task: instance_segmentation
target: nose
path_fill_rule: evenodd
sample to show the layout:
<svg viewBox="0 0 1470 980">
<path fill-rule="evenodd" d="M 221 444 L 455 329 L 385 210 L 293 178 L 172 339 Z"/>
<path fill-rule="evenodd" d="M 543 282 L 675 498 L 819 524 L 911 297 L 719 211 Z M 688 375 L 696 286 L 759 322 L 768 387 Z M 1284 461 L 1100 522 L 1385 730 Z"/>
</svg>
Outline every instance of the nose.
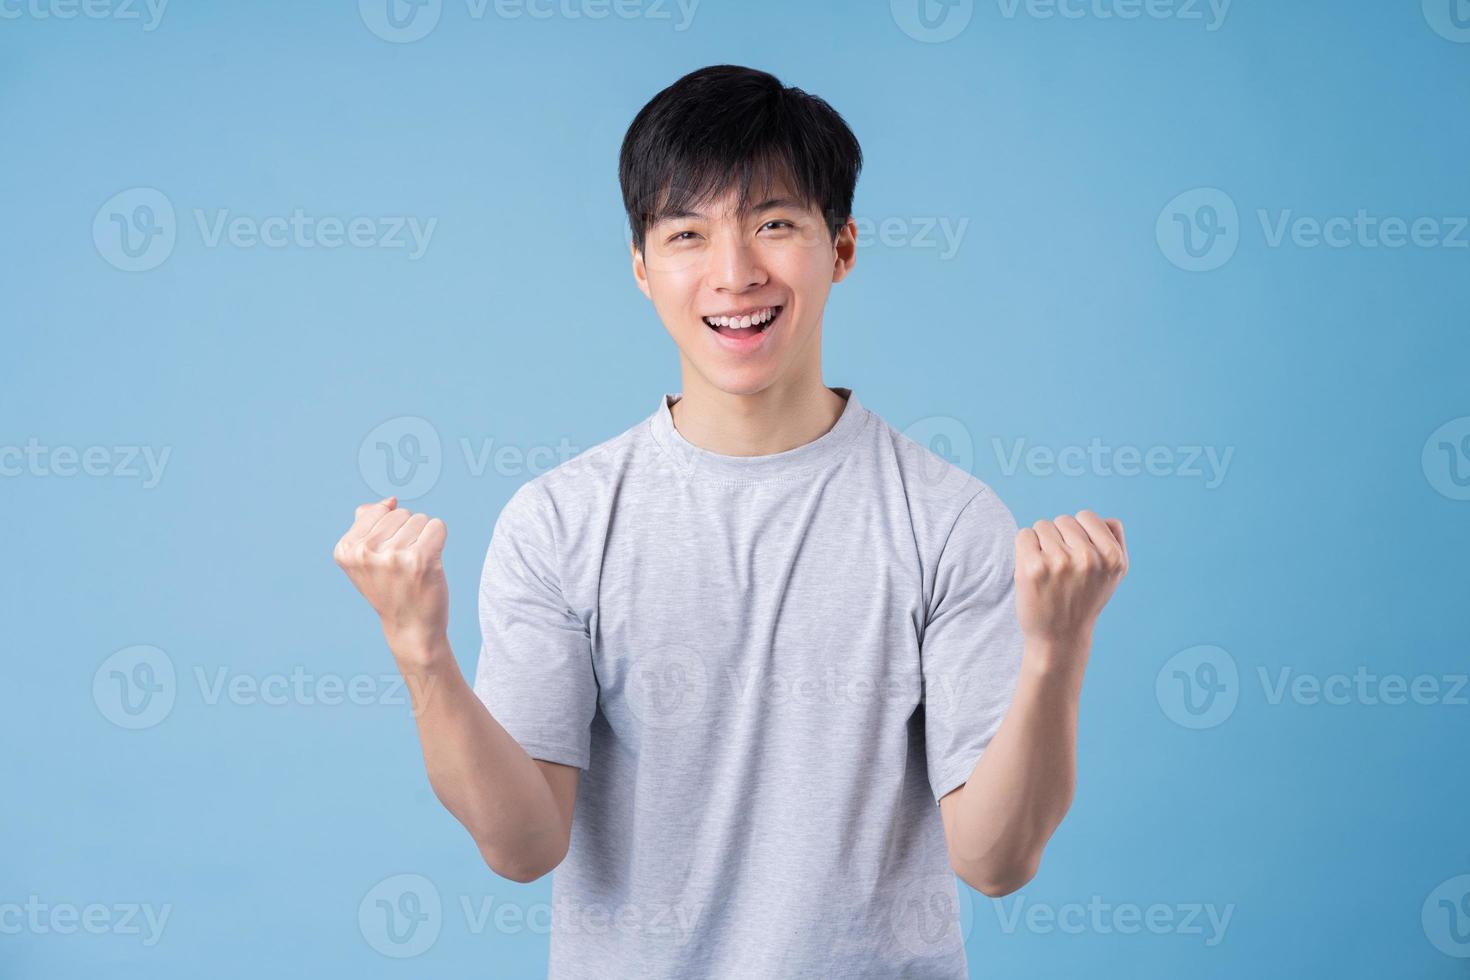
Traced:
<svg viewBox="0 0 1470 980">
<path fill-rule="evenodd" d="M 741 292 L 764 284 L 767 277 L 756 250 L 737 233 L 727 233 L 714 236 L 708 269 L 709 286 L 715 290 L 727 292 Z"/>
</svg>

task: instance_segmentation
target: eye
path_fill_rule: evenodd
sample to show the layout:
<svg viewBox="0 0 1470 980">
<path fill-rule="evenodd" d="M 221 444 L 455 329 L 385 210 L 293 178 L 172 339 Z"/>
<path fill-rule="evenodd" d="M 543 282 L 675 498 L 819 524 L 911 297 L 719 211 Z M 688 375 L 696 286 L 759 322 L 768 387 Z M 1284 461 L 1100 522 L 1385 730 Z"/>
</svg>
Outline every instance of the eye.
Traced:
<svg viewBox="0 0 1470 980">
<path fill-rule="evenodd" d="M 782 219 L 775 219 L 768 222 L 762 227 L 783 226 L 787 228 L 794 228 L 795 226 L 792 222 Z"/>
<path fill-rule="evenodd" d="M 667 243 L 680 243 L 691 240 L 698 235 L 694 231 L 685 231 L 676 233 L 667 239 Z"/>
</svg>

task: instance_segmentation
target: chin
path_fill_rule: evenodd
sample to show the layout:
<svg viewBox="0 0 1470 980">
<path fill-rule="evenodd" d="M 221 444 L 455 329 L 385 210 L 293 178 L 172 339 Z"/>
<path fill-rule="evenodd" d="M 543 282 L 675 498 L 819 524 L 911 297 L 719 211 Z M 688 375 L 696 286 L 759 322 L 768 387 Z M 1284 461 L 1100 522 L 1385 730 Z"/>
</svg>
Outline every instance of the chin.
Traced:
<svg viewBox="0 0 1470 980">
<path fill-rule="evenodd" d="M 768 388 L 776 379 L 775 372 L 768 370 L 747 369 L 743 370 L 723 370 L 716 369 L 701 372 L 705 379 L 714 387 L 727 394 L 747 396 L 756 394 Z"/>
</svg>

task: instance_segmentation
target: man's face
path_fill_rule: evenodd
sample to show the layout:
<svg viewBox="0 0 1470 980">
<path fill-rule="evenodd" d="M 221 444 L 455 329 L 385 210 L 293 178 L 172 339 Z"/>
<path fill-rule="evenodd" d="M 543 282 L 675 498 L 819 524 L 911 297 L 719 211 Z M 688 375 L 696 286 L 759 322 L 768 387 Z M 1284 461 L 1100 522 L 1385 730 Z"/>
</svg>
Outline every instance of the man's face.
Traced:
<svg viewBox="0 0 1470 980">
<path fill-rule="evenodd" d="M 818 208 L 802 205 L 787 187 L 778 184 L 765 194 L 754 195 L 748 214 L 736 215 L 734 190 L 690 213 L 667 218 L 647 228 L 644 251 L 632 250 L 634 276 L 681 352 L 684 362 L 714 387 L 732 394 L 755 394 L 779 380 L 820 379 L 820 333 L 824 307 L 831 284 L 843 280 L 855 260 L 855 225 L 850 216 L 834 241 Z"/>
</svg>

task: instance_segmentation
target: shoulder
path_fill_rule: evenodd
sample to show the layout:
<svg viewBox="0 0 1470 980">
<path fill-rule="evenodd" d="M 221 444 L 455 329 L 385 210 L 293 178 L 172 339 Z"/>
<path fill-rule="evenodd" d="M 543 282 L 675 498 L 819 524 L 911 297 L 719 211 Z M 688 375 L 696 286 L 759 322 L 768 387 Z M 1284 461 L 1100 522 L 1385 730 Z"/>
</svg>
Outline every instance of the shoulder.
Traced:
<svg viewBox="0 0 1470 980">
<path fill-rule="evenodd" d="M 1013 550 L 1018 527 L 1014 516 L 995 488 L 960 465 L 941 440 L 927 446 L 874 413 L 874 438 L 879 439 L 878 451 L 887 456 L 897 479 L 923 567 L 932 575 L 942 567 L 963 563 L 1003 564 Z"/>
<path fill-rule="evenodd" d="M 519 486 L 508 499 L 502 511 L 502 521 L 509 519 L 529 521 L 554 530 L 576 521 L 580 517 L 600 510 L 602 502 L 614 499 L 619 485 L 647 452 L 645 430 L 649 420 L 644 419 L 614 436 L 562 460 Z"/>
<path fill-rule="evenodd" d="M 906 431 L 898 429 L 877 413 L 873 413 L 875 437 L 880 441 L 882 450 L 890 454 L 913 515 L 938 525 L 949 526 L 963 514 L 970 516 L 991 517 L 1005 508 L 995 488 L 960 465 L 942 437 L 937 437 L 929 444 L 917 440 Z"/>
</svg>

